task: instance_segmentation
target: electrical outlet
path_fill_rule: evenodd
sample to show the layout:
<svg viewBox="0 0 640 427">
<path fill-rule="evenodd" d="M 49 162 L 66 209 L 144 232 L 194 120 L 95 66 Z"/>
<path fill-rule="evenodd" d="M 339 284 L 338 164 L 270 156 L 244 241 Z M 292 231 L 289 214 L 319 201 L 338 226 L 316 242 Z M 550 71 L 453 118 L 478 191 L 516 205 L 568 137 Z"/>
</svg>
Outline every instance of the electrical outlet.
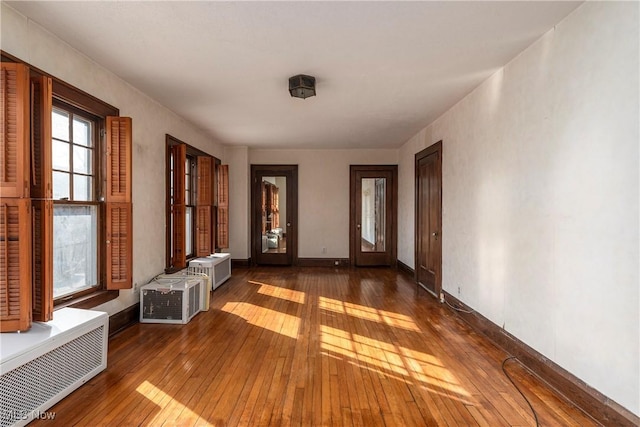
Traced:
<svg viewBox="0 0 640 427">
<path fill-rule="evenodd" d="M 460 296 L 461 292 L 461 288 L 459 285 L 457 289 L 458 296 Z"/>
<path fill-rule="evenodd" d="M 325 254 L 327 253 L 327 249 L 326 247 L 322 247 L 322 253 Z"/>
</svg>

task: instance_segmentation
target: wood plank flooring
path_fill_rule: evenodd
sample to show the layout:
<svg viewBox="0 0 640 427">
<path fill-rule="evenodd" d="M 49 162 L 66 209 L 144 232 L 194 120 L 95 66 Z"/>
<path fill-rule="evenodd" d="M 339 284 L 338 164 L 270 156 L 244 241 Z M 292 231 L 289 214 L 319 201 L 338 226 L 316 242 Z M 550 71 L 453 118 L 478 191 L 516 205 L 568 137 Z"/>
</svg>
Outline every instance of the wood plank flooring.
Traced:
<svg viewBox="0 0 640 427">
<path fill-rule="evenodd" d="M 414 285 L 408 277 L 391 269 L 273 268 L 236 269 L 231 279 L 213 293 L 210 311 L 198 314 L 188 325 L 138 324 L 118 334 L 109 342 L 108 369 L 49 410 L 56 413 L 55 421 L 35 421 L 34 426 L 337 426 L 535 426 L 530 408 L 502 372 L 501 365 L 507 355 L 482 336 L 476 334 L 451 310 Z M 598 425 L 512 360 L 505 366 L 535 408 L 542 426 L 585 426 Z"/>
</svg>

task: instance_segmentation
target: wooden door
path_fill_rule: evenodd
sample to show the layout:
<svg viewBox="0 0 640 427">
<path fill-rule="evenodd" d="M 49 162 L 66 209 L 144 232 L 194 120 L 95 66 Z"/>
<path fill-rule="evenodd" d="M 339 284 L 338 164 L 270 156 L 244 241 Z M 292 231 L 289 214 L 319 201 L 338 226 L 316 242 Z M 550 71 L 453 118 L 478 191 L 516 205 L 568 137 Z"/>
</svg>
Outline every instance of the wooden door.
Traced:
<svg viewBox="0 0 640 427">
<path fill-rule="evenodd" d="M 252 230 L 251 235 L 252 263 L 259 265 L 297 265 L 297 165 L 251 165 L 252 182 L 251 213 Z"/>
<path fill-rule="evenodd" d="M 439 298 L 441 291 L 442 238 L 441 234 L 442 192 L 442 140 L 426 149 L 416 155 L 416 239 L 415 243 L 416 251 L 416 266 L 415 273 L 417 283 Z"/>
<path fill-rule="evenodd" d="M 350 192 L 350 261 L 353 266 L 395 266 L 397 262 L 396 256 L 397 210 L 397 165 L 375 165 L 369 166 L 351 165 Z"/>
</svg>

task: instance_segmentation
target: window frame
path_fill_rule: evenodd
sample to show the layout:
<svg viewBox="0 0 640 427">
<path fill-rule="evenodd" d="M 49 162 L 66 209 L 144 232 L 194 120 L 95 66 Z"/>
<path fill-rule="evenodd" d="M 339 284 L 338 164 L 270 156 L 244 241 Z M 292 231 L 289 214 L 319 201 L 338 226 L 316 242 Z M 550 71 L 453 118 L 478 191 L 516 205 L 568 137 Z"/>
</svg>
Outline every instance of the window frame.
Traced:
<svg viewBox="0 0 640 427">
<path fill-rule="evenodd" d="M 97 131 L 102 145 L 101 149 L 105 149 L 104 136 L 106 125 L 106 116 L 120 116 L 119 109 L 41 70 L 3 51 L 1 55 L 3 61 L 22 63 L 28 66 L 32 77 L 47 77 L 52 79 L 52 103 L 59 101 L 100 118 Z M 65 307 L 88 309 L 92 308 L 119 297 L 119 290 L 106 290 L 106 262 L 100 254 L 99 259 L 100 289 L 76 295 L 74 298 L 63 298 L 54 303 L 54 310 Z M 95 165 L 101 176 L 96 184 L 99 188 L 100 194 L 104 194 L 105 183 L 104 164 Z M 99 231 L 104 234 L 104 228 L 99 224 Z M 103 244 L 98 244 L 98 251 L 103 250 Z"/>
<path fill-rule="evenodd" d="M 197 228 L 198 220 L 198 210 L 200 206 L 198 202 L 198 177 L 200 172 L 198 168 L 198 157 L 207 157 L 212 159 L 211 184 L 212 191 L 211 196 L 213 203 L 210 210 L 211 252 L 217 251 L 216 239 L 217 177 L 214 166 L 222 163 L 219 159 L 192 146 L 166 133 L 165 141 L 166 145 L 166 165 L 165 169 L 166 189 L 166 234 L 165 245 L 166 261 L 165 272 L 170 273 L 178 271 L 187 267 L 189 261 L 198 257 L 198 232 Z M 180 260 L 176 260 L 175 236 L 174 227 L 177 222 L 174 215 L 181 215 L 176 206 L 184 206 L 184 210 L 182 222 L 185 227 L 183 239 L 185 246 L 185 266 L 181 264 Z M 186 245 L 186 208 L 192 208 L 191 241 L 191 251 L 187 254 Z M 175 146 L 184 146 L 185 164 L 180 168 L 176 168 L 177 163 L 174 158 Z M 180 179 L 184 188 L 183 199 L 174 197 L 176 179 Z M 175 172 L 182 170 L 184 176 L 180 178 L 174 176 Z M 190 165 L 190 173 L 186 173 L 187 165 Z M 189 176 L 189 188 L 187 188 L 186 180 Z M 176 200 L 184 202 L 175 204 Z M 177 190 L 183 191 L 183 187 Z"/>
<path fill-rule="evenodd" d="M 70 113 L 69 122 L 70 122 L 69 137 L 70 141 L 66 141 L 69 145 L 69 152 L 70 156 L 69 163 L 69 199 L 53 199 L 53 207 L 58 206 L 97 206 L 96 253 L 96 284 L 90 287 L 72 293 L 59 296 L 53 299 L 54 308 L 67 303 L 72 303 L 76 300 L 106 289 L 105 263 L 102 245 L 99 243 L 104 241 L 105 219 L 103 212 L 104 198 L 102 182 L 104 176 L 104 172 L 101 166 L 105 152 L 104 141 L 101 137 L 105 131 L 105 119 L 97 116 L 87 111 L 69 104 L 57 98 L 54 92 L 52 104 L 52 113 L 56 109 Z M 73 187 L 73 176 L 77 173 L 73 172 L 73 149 L 74 145 L 72 125 L 74 116 L 78 116 L 93 123 L 92 137 L 93 141 L 91 165 L 92 169 L 93 184 L 91 200 L 82 201 L 74 200 Z M 60 140 L 52 136 L 52 144 L 54 139 Z M 52 173 L 56 170 L 52 165 Z M 53 288 L 55 289 L 55 282 Z"/>
<path fill-rule="evenodd" d="M 17 119 L 17 155 L 10 159 L 17 165 L 20 181 L 25 183 L 24 187 L 15 185 L 12 180 L 5 180 L 0 184 L 8 189 L 3 196 L 9 197 L 4 205 L 11 209 L 20 208 L 19 260 L 15 269 L 20 273 L 20 291 L 17 299 L 3 305 L 3 312 L 0 318 L 3 332 L 28 330 L 33 321 L 50 321 L 54 310 L 63 307 L 89 309 L 119 297 L 119 289 L 132 289 L 133 226 L 131 193 L 132 153 L 132 118 L 121 117 L 117 108 L 0 49 L 3 71 L 8 70 L 17 86 L 16 105 L 8 109 L 12 121 Z M 51 270 L 53 258 L 51 244 L 53 214 L 51 149 L 53 102 L 61 101 L 81 110 L 84 118 L 87 113 L 101 118 L 103 131 L 99 131 L 98 144 L 102 144 L 92 160 L 96 165 L 95 174 L 102 174 L 94 183 L 97 192 L 94 197 L 101 205 L 98 214 L 103 218 L 98 225 L 99 231 L 108 240 L 97 241 L 96 250 L 101 251 L 98 255 L 101 290 L 90 289 L 71 297 L 67 295 L 54 306 Z M 3 281 L 1 290 L 8 292 L 13 290 L 9 281 Z M 116 187 L 112 187 L 114 172 L 120 181 Z M 109 162 L 114 154 L 118 157 L 117 165 Z M 119 260 L 115 263 L 106 260 L 115 257 Z M 31 273 L 39 268 L 39 274 Z"/>
<path fill-rule="evenodd" d="M 94 200 L 104 200 L 105 178 L 105 166 L 104 162 L 105 156 L 106 142 L 104 137 L 106 129 L 106 116 L 119 116 L 119 110 L 112 106 L 64 82 L 52 77 L 52 89 L 53 105 L 59 102 L 83 112 L 98 118 L 96 129 L 97 135 L 96 145 L 100 146 L 93 161 L 97 177 L 94 183 L 95 195 Z M 98 272 L 99 286 L 70 295 L 54 299 L 54 309 L 65 307 L 84 308 L 92 308 L 118 297 L 119 291 L 106 289 L 106 261 L 103 255 L 103 244 L 98 244 Z M 99 202 L 100 206 L 98 214 L 98 241 L 103 243 L 105 230 L 104 202 Z"/>
<path fill-rule="evenodd" d="M 187 226 L 187 212 L 191 212 L 190 219 L 190 224 L 191 235 L 188 236 L 185 228 L 185 255 L 187 261 L 196 257 L 196 240 L 197 236 L 196 231 L 196 198 L 198 197 L 197 192 L 197 176 L 198 172 L 196 158 L 187 145 L 187 153 L 185 157 L 185 165 L 184 169 L 185 173 L 184 180 L 185 178 L 185 227 Z M 187 241 L 191 243 L 190 248 L 187 244 Z"/>
</svg>

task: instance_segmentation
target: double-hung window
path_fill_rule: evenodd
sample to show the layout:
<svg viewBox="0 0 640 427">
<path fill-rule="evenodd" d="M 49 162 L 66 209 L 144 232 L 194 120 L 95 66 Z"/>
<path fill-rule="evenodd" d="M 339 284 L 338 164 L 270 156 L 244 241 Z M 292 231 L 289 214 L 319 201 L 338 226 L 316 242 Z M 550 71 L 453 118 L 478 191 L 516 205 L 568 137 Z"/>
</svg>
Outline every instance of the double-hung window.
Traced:
<svg viewBox="0 0 640 427">
<path fill-rule="evenodd" d="M 55 102 L 52 112 L 52 145 L 53 219 L 53 299 L 68 298 L 80 293 L 90 292 L 100 287 L 99 276 L 98 249 L 100 216 L 97 186 L 99 178 L 96 162 L 99 153 L 97 129 L 98 118 L 64 104 Z"/>
<path fill-rule="evenodd" d="M 0 332 L 29 330 L 32 321 L 52 320 L 54 303 L 89 308 L 116 297 L 118 289 L 132 288 L 132 219 L 131 182 L 132 122 L 130 118 L 119 116 L 116 108 L 17 60 L 6 62 L 4 54 L 0 72 L 0 130 L 0 258 Z"/>
<path fill-rule="evenodd" d="M 228 247 L 228 166 L 220 164 L 219 160 L 167 134 L 166 138 L 167 154 L 167 192 L 166 271 L 173 271 L 185 268 L 190 258 L 208 255 L 216 250 Z"/>
<path fill-rule="evenodd" d="M 196 212 L 195 211 L 196 196 L 195 189 L 196 184 L 194 180 L 197 175 L 196 163 L 194 157 L 187 154 L 185 161 L 184 175 L 185 187 L 185 249 L 184 247 L 187 260 L 195 256 L 194 244 L 195 223 Z"/>
</svg>

